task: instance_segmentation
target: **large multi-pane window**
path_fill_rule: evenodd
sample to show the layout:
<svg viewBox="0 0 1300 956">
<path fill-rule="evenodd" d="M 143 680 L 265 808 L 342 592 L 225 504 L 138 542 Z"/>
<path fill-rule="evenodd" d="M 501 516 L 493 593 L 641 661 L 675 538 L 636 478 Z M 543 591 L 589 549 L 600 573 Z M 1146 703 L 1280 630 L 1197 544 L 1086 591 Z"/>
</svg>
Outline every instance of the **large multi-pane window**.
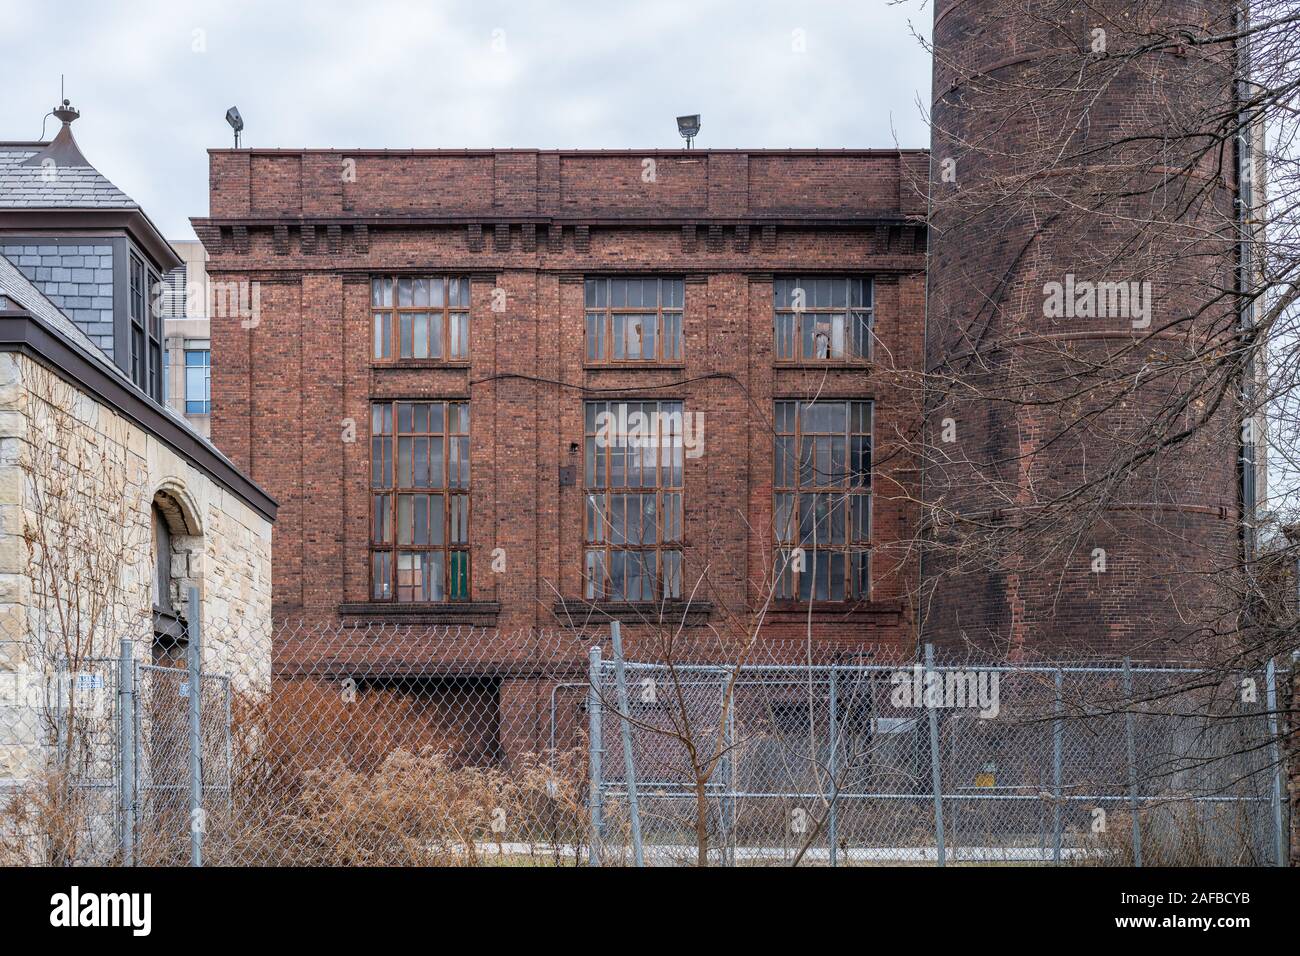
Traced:
<svg viewBox="0 0 1300 956">
<path fill-rule="evenodd" d="M 587 599 L 613 601 L 648 601 L 681 597 L 683 522 L 683 403 L 666 401 L 633 401 L 629 402 L 586 402 L 585 411 L 584 593 Z"/>
<path fill-rule="evenodd" d="M 469 403 L 463 402 L 396 401 L 372 404 L 371 598 L 379 601 L 436 602 L 469 600 L 470 591 L 469 519 L 470 515 Z"/>
<path fill-rule="evenodd" d="M 774 500 L 777 598 L 805 601 L 843 601 L 868 599 L 870 594 L 872 402 L 837 400 L 808 402 L 780 401 L 775 405 Z"/>
<path fill-rule="evenodd" d="M 684 282 L 681 278 L 602 277 L 586 279 L 585 287 L 586 325 L 586 361 L 595 364 L 644 363 L 675 363 L 683 360 L 683 328 Z"/>
<path fill-rule="evenodd" d="M 376 277 L 371 279 L 372 347 L 374 361 L 381 362 L 411 360 L 467 361 L 469 356 L 469 328 L 470 286 L 468 277 L 435 277 Z"/>
<path fill-rule="evenodd" d="M 804 276 L 777 278 L 774 283 L 775 335 L 775 360 L 790 362 L 849 361 L 867 359 L 871 356 L 873 319 L 871 279 L 861 278 Z"/>
</svg>

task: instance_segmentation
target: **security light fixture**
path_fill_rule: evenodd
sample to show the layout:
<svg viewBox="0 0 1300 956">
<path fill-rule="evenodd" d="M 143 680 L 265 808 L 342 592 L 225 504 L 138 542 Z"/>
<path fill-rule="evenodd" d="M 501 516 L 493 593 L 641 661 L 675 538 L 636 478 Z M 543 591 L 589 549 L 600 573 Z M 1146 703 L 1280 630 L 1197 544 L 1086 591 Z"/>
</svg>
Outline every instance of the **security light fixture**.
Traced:
<svg viewBox="0 0 1300 956">
<path fill-rule="evenodd" d="M 701 126 L 701 116 L 698 114 L 677 117 L 677 124 L 680 135 L 686 140 L 686 146 L 688 149 L 692 148 L 693 139 L 699 133 Z"/>
<path fill-rule="evenodd" d="M 226 111 L 225 119 L 234 132 L 234 144 L 237 149 L 240 144 L 240 134 L 244 127 L 244 123 L 237 107 L 233 106 Z"/>
</svg>

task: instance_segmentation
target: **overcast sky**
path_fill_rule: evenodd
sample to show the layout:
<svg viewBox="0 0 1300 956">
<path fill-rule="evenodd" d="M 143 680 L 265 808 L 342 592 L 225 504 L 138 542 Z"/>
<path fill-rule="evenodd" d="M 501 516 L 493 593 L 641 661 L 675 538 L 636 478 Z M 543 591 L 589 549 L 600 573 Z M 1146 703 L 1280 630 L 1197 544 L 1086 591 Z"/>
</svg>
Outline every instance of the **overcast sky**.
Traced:
<svg viewBox="0 0 1300 956">
<path fill-rule="evenodd" d="M 704 118 L 699 147 L 917 147 L 929 145 L 920 105 L 929 99 L 930 62 L 913 29 L 928 38 L 933 9 L 921 0 L 892 5 L 885 0 L 793 2 L 699 0 L 496 2 L 465 0 L 238 3 L 0 0 L 0 56 L 7 78 L 0 104 L 0 140 L 35 140 L 58 97 L 61 72 L 67 96 L 82 113 L 73 130 L 88 160 L 143 206 L 170 239 L 192 238 L 188 217 L 207 213 L 207 147 L 232 145 L 223 113 L 237 104 L 245 120 L 244 145 L 260 147 L 447 147 L 630 148 L 679 146 L 674 116 L 698 111 Z M 45 125 L 47 139 L 58 126 L 52 116 Z"/>
</svg>

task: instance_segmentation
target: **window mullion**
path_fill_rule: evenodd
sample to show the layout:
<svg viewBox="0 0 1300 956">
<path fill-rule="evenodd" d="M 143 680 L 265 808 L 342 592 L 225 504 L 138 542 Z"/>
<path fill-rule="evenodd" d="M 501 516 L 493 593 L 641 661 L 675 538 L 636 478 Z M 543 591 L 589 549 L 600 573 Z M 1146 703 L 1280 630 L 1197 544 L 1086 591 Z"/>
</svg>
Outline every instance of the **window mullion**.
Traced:
<svg viewBox="0 0 1300 956">
<path fill-rule="evenodd" d="M 664 327 L 663 322 L 663 277 L 656 277 L 656 349 L 652 361 L 656 363 L 663 363 L 662 353 Z"/>
<path fill-rule="evenodd" d="M 400 361 L 400 318 L 397 305 L 397 278 L 395 274 L 388 279 L 391 284 L 390 303 L 388 307 L 390 318 L 390 353 L 387 361 L 393 362 Z M 394 557 L 394 570 L 396 566 L 395 555 Z M 394 422 L 396 419 L 396 413 L 394 409 Z"/>
</svg>

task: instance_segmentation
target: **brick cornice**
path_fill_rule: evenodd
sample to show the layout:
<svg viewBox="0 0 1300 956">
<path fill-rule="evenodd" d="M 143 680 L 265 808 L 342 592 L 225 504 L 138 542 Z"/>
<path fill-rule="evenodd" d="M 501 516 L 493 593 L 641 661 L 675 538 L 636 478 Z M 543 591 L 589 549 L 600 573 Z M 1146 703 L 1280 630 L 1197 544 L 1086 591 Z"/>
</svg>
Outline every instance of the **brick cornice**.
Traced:
<svg viewBox="0 0 1300 956">
<path fill-rule="evenodd" d="M 405 214 L 382 215 L 192 217 L 190 221 L 201 238 L 212 234 L 212 229 L 240 227 L 269 229 L 278 224 L 293 228 L 338 226 L 380 228 L 499 226 L 531 226 L 645 227 L 679 228 L 685 226 L 744 227 L 761 230 L 765 227 L 865 228 L 877 225 L 914 224 L 917 217 L 894 210 L 876 210 L 857 215 L 789 210 L 763 212 L 745 216 L 715 216 L 700 212 L 686 212 L 679 214 L 594 212 L 580 215 L 495 215 L 473 214 L 451 215 Z"/>
<path fill-rule="evenodd" d="M 776 273 L 771 271 L 755 271 L 753 266 L 737 261 L 710 263 L 705 274 L 691 272 L 651 262 L 640 264 L 630 262 L 618 267 L 602 262 L 593 262 L 589 268 L 576 272 L 572 266 L 555 267 L 533 262 L 507 263 L 485 270 L 481 265 L 444 261 L 426 265 L 397 267 L 382 264 L 370 265 L 324 258 L 307 268 L 295 261 L 290 269 L 268 269 L 264 262 L 254 266 L 242 266 L 236 257 L 210 259 L 207 272 L 211 275 L 239 275 L 268 284 L 293 284 L 306 276 L 324 273 L 341 275 L 345 283 L 361 282 L 376 274 L 395 275 L 466 274 L 475 282 L 495 282 L 502 272 L 532 273 L 557 276 L 561 284 L 580 283 L 588 275 L 638 274 L 682 276 L 687 284 L 708 284 L 705 275 L 739 274 L 748 276 L 751 282 L 770 282 Z M 842 275 L 848 272 L 866 273 L 884 281 L 896 281 L 899 276 L 921 274 L 924 270 L 924 256 L 920 253 L 911 255 L 899 254 L 830 266 L 794 265 L 778 270 L 782 273 Z"/>
</svg>

